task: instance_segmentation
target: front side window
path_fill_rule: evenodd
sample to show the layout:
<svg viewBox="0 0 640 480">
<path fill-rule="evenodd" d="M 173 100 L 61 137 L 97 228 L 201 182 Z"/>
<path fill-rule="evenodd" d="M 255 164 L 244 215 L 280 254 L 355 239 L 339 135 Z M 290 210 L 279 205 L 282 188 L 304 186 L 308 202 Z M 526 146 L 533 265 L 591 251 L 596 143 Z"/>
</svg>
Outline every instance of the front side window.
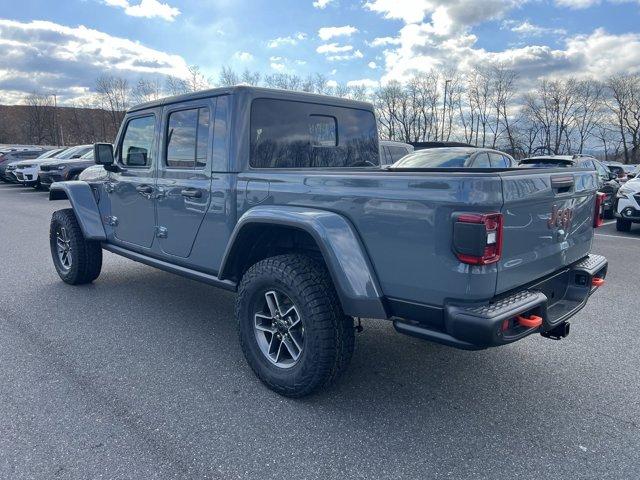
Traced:
<svg viewBox="0 0 640 480">
<path fill-rule="evenodd" d="M 301 168 L 368 167 L 380 165 L 375 117 L 371 111 L 301 102 L 270 99 L 257 99 L 252 102 L 251 114 L 250 165 L 255 168 Z"/>
<path fill-rule="evenodd" d="M 200 168 L 206 166 L 209 131 L 209 108 L 197 108 L 195 109 L 183 110 L 170 113 L 168 121 L 167 134 L 166 163 L 168 167 L 186 169 Z"/>
<path fill-rule="evenodd" d="M 148 167 L 151 163 L 151 154 L 155 131 L 155 117 L 151 115 L 146 117 L 134 118 L 128 122 L 123 139 L 120 156 L 121 162 L 125 165 L 131 167 Z"/>
</svg>

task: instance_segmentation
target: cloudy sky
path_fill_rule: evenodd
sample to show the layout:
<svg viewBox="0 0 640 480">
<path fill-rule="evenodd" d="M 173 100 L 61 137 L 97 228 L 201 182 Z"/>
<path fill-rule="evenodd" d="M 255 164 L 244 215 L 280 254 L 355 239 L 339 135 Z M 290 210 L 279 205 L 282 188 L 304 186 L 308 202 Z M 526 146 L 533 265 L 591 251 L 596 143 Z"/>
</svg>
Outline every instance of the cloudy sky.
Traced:
<svg viewBox="0 0 640 480">
<path fill-rule="evenodd" d="M 413 72 L 439 67 L 471 68 L 474 64 L 497 61 L 517 69 L 522 77 L 589 75 L 601 78 L 619 72 L 640 72 L 640 0 L 81 0 L 0 0 L 0 104 L 18 103 L 30 91 L 57 93 L 64 102 L 90 93 L 97 76 L 105 72 L 135 80 L 143 76 L 160 78 L 164 75 L 184 76 L 188 65 L 198 64 L 207 76 L 215 77 L 223 65 L 269 73 L 284 72 L 302 75 L 321 71 L 334 82 L 373 85 L 393 79 L 403 80 Z"/>
</svg>

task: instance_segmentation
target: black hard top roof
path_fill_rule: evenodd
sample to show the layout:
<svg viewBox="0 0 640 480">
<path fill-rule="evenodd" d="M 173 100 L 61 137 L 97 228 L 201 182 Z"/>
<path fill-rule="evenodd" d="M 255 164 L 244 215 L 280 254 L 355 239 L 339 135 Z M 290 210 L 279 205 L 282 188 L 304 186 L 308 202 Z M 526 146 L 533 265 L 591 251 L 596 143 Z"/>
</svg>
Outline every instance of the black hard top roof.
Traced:
<svg viewBox="0 0 640 480">
<path fill-rule="evenodd" d="M 251 98 L 276 98 L 295 101 L 302 101 L 369 110 L 373 110 L 372 104 L 338 97 L 294 91 L 239 85 L 241 86 L 222 87 L 174 96 L 167 97 L 157 100 L 140 104 L 130 108 L 128 112 L 133 112 L 141 110 L 210 97 L 228 94 L 236 94 L 240 93 Z"/>
</svg>

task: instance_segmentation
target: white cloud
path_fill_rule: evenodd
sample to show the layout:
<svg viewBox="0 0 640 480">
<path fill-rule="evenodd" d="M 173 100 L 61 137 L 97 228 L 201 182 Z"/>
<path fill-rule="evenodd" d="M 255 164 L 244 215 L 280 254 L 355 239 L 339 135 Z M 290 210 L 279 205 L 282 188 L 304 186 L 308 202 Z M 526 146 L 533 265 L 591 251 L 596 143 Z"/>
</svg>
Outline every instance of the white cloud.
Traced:
<svg viewBox="0 0 640 480">
<path fill-rule="evenodd" d="M 322 44 L 316 48 L 316 52 L 324 55 L 328 61 L 347 61 L 349 60 L 363 58 L 364 54 L 359 50 L 354 50 L 353 45 L 340 45 L 336 43 L 330 43 L 328 44 Z"/>
<path fill-rule="evenodd" d="M 329 4 L 333 3 L 334 0 L 314 0 L 312 4 L 314 8 L 322 9 L 326 8 Z"/>
<path fill-rule="evenodd" d="M 373 40 L 373 41 L 367 43 L 371 47 L 381 47 L 391 45 L 396 45 L 400 44 L 400 39 L 395 37 L 378 37 Z"/>
<path fill-rule="evenodd" d="M 270 62 L 270 67 L 274 70 L 278 71 L 279 72 L 284 72 L 282 71 L 286 70 L 286 66 L 282 63 L 272 62 L 271 64 Z"/>
<path fill-rule="evenodd" d="M 376 69 L 378 67 L 376 63 L 372 61 L 368 63 L 368 67 L 372 69 Z"/>
<path fill-rule="evenodd" d="M 387 18 L 402 18 L 405 22 L 397 37 L 383 37 L 370 43 L 379 46 L 395 45 L 383 52 L 386 73 L 382 78 L 383 83 L 392 80 L 405 80 L 417 72 L 424 72 L 436 68 L 457 71 L 463 74 L 478 65 L 485 66 L 494 63 L 504 64 L 519 73 L 522 82 L 532 81 L 543 76 L 565 77 L 587 75 L 602 79 L 616 73 L 640 72 L 640 33 L 611 34 L 600 28 L 587 35 L 569 35 L 564 30 L 540 26 L 527 22 L 504 21 L 503 28 L 510 28 L 519 35 L 531 37 L 548 34 L 557 36 L 562 48 L 556 48 L 545 45 L 532 45 L 508 48 L 501 51 L 488 51 L 478 46 L 476 37 L 472 32 L 472 27 L 477 23 L 501 18 L 517 5 L 515 1 L 486 0 L 481 2 L 469 0 L 421 0 L 413 2 L 404 2 L 381 0 L 370 0 L 365 7 L 379 12 Z"/>
<path fill-rule="evenodd" d="M 133 83 L 142 76 L 154 77 L 170 75 L 184 78 L 188 76 L 187 64 L 182 57 L 146 47 L 137 42 L 114 36 L 82 26 L 70 27 L 46 21 L 22 22 L 0 19 L 0 75 L 0 90 L 5 98 L 19 98 L 30 92 L 57 92 L 64 101 L 78 96 L 79 92 L 87 93 L 93 88 L 96 78 L 105 73 L 123 77 Z"/>
<path fill-rule="evenodd" d="M 526 2 L 528 0 L 485 0 L 481 1 L 475 0 L 413 0 L 409 1 L 393 0 L 369 0 L 363 6 L 372 11 L 383 14 L 385 18 L 402 20 L 406 23 L 421 23 L 427 15 L 439 15 L 443 21 L 445 16 L 452 24 L 465 25 L 472 25 L 481 23 L 487 20 L 499 18 L 513 8 Z"/>
<path fill-rule="evenodd" d="M 330 72 L 330 75 L 334 76 L 335 74 L 336 76 L 337 71 L 338 70 L 334 68 L 334 70 L 333 68 Z"/>
<path fill-rule="evenodd" d="M 132 4 L 127 0 L 104 0 L 104 3 L 109 6 L 123 9 L 126 15 L 137 17 L 152 18 L 158 17 L 168 21 L 173 21 L 181 13 L 179 9 L 157 0 L 141 0 L 139 4 Z"/>
<path fill-rule="evenodd" d="M 347 26 L 337 27 L 323 27 L 319 29 L 318 34 L 319 38 L 325 41 L 335 37 L 346 36 L 350 36 L 358 31 L 358 29 L 352 26 L 348 25 Z"/>
<path fill-rule="evenodd" d="M 547 35 L 555 35 L 562 36 L 567 34 L 567 30 L 560 28 L 555 28 L 545 27 L 533 24 L 528 21 L 518 22 L 511 20 L 503 21 L 503 28 L 506 28 L 521 36 L 528 37 Z"/>
<path fill-rule="evenodd" d="M 580 9 L 587 8 L 596 4 L 600 3 L 599 0 L 556 0 L 557 5 L 571 8 L 576 9 Z"/>
<path fill-rule="evenodd" d="M 234 58 L 242 62 L 248 62 L 253 61 L 254 57 L 251 53 L 242 51 L 239 51 L 234 54 Z"/>
<path fill-rule="evenodd" d="M 280 37 L 270 40 L 267 44 L 268 48 L 277 48 L 284 45 L 288 45 L 292 46 L 297 44 L 298 42 L 307 38 L 306 34 L 302 32 L 299 32 L 289 36 L 284 37 Z"/>
<path fill-rule="evenodd" d="M 331 88 L 336 88 L 338 86 L 338 82 L 335 80 L 328 80 L 326 83 L 327 86 Z"/>
<path fill-rule="evenodd" d="M 353 46 L 349 45 L 345 45 L 341 46 L 336 43 L 330 43 L 328 44 L 324 44 L 317 47 L 316 52 L 322 54 L 331 54 L 348 52 L 353 50 Z"/>
</svg>

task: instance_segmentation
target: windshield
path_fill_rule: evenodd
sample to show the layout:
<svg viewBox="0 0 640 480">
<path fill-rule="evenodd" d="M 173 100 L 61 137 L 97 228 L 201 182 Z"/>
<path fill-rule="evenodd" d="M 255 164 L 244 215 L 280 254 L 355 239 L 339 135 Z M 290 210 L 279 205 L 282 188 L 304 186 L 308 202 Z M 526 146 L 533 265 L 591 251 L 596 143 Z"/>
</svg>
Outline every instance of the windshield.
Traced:
<svg viewBox="0 0 640 480">
<path fill-rule="evenodd" d="M 63 152 L 66 149 L 55 149 L 53 150 L 47 151 L 36 158 L 40 159 L 44 159 L 53 157 Z"/>
<path fill-rule="evenodd" d="M 408 155 L 398 161 L 391 166 L 393 168 L 462 168 L 468 166 L 469 160 L 474 152 L 466 150 L 436 149 L 431 149 L 427 150 L 422 150 Z"/>
<path fill-rule="evenodd" d="M 56 158 L 63 159 L 69 159 L 73 157 L 78 157 L 83 155 L 93 148 L 90 146 L 75 146 L 77 147 L 72 147 L 64 151 L 60 154 L 55 156 Z"/>
</svg>

